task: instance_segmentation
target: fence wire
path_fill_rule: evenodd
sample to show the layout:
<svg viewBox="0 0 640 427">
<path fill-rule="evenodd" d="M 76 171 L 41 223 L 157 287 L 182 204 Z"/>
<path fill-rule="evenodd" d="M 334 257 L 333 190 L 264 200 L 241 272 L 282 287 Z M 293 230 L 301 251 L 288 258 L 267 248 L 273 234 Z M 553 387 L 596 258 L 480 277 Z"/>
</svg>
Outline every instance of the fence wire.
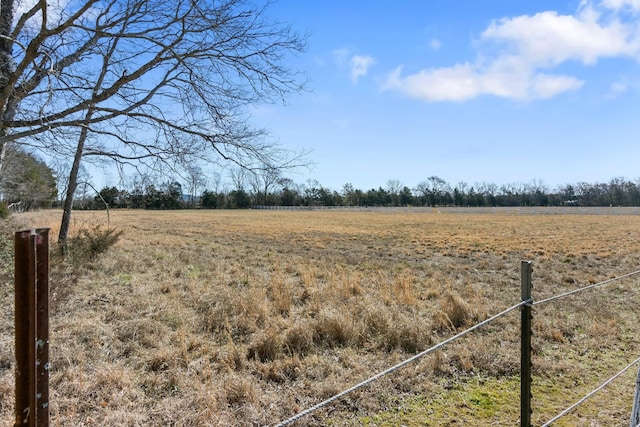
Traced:
<svg viewBox="0 0 640 427">
<path fill-rule="evenodd" d="M 533 305 L 539 305 L 545 303 L 568 296 L 577 293 L 591 289 L 597 287 L 635 275 L 640 274 L 640 270 L 639 270 L 620 276 L 587 286 L 570 291 L 537 301 L 534 302 Z"/>
<path fill-rule="evenodd" d="M 616 379 L 640 361 L 640 356 L 619 372 L 614 375 L 598 387 L 590 392 L 572 405 L 568 407 L 546 423 L 541 427 L 547 427 L 556 421 L 572 412 L 576 408 Z M 587 286 L 570 291 L 537 301 L 534 302 L 533 305 L 538 305 L 549 302 L 574 294 L 611 283 L 629 277 L 640 274 L 640 270 L 636 270 L 636 271 L 629 273 Z"/>
<path fill-rule="evenodd" d="M 639 357 L 628 365 L 623 369 L 616 374 L 611 377 L 606 381 L 598 387 L 590 392 L 582 398 L 572 405 L 567 408 L 550 420 L 541 427 L 548 427 L 554 422 L 567 415 L 573 411 L 576 408 L 616 379 L 640 361 L 640 357 Z"/>
<path fill-rule="evenodd" d="M 384 376 L 389 374 L 426 355 L 460 338 L 493 321 L 526 304 L 531 304 L 530 299 L 519 303 L 479 323 L 438 344 L 427 349 L 397 364 L 392 367 L 373 376 L 360 383 L 353 386 L 307 409 L 276 425 L 275 427 L 280 427 L 288 425 L 307 415 L 308 415 L 354 391 L 359 389 Z"/>
<path fill-rule="evenodd" d="M 546 303 L 571 295 L 639 274 L 640 270 L 633 272 L 597 283 L 570 291 L 537 301 L 530 299 L 523 301 L 461 332 L 456 335 L 429 348 L 351 387 L 281 422 L 273 427 L 284 427 L 298 420 L 367 385 L 374 381 L 395 371 L 460 338 L 524 305 L 538 305 Z M 546 427 L 569 413 L 589 398 L 625 372 L 640 361 L 640 357 L 633 362 L 590 393 L 546 423 L 542 427 Z"/>
</svg>

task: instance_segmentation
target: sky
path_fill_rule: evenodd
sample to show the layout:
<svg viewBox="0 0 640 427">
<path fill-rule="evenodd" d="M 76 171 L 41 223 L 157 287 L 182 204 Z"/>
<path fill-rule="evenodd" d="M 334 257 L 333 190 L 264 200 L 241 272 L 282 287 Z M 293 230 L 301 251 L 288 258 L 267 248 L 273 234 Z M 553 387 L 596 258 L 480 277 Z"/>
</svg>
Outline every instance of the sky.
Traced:
<svg viewBox="0 0 640 427">
<path fill-rule="evenodd" d="M 396 180 L 411 188 L 435 175 L 452 184 L 486 182 L 499 184 L 541 182 L 552 188 L 574 182 L 607 182 L 616 176 L 636 181 L 640 176 L 640 0 L 526 1 L 500 0 L 398 0 L 393 2 L 370 0 L 279 0 L 268 9 L 271 16 L 309 34 L 307 51 L 288 60 L 288 66 L 301 71 L 309 82 L 308 91 L 287 97 L 285 104 L 256 105 L 252 112 L 254 124 L 267 128 L 285 149 L 309 149 L 313 168 L 290 176 L 297 182 L 315 179 L 323 186 L 340 192 L 345 182 L 364 190 L 386 186 L 387 181 Z"/>
</svg>

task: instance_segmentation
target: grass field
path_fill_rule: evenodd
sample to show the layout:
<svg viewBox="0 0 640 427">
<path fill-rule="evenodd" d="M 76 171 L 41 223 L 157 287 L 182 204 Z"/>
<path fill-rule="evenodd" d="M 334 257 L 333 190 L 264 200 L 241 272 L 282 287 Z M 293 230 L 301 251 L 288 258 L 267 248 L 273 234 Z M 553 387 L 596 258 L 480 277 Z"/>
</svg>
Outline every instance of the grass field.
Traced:
<svg viewBox="0 0 640 427">
<path fill-rule="evenodd" d="M 533 261 L 534 296 L 537 300 L 637 270 L 640 264 L 640 215 L 519 215 L 384 211 L 184 211 L 162 212 L 122 210 L 110 212 L 110 224 L 125 233 L 109 252 L 90 263 L 52 256 L 51 292 L 51 422 L 52 426 L 157 425 L 263 426 L 275 424 L 520 301 L 520 260 Z M 517 311 L 301 420 L 297 425 L 370 426 L 517 425 L 519 417 L 519 315 Z M 630 278 L 534 308 L 534 425 L 542 424 L 640 356 L 637 306 L 640 278 Z M 637 369 L 633 369 L 555 425 L 560 426 L 628 426 Z M 0 295 L 0 425 L 13 423 L 13 308 L 12 263 L 8 248 L 0 248 L 2 283 Z M 14 215 L 15 227 L 50 227 L 55 241 L 60 211 Z M 74 212 L 74 231 L 106 223 L 105 212 Z"/>
</svg>

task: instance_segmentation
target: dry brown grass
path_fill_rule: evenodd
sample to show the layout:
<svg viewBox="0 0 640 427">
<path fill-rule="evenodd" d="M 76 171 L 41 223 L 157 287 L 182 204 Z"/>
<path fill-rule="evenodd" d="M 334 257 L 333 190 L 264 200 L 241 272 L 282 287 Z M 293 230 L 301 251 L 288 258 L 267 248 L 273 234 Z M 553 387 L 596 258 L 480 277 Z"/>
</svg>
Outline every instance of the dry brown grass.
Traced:
<svg viewBox="0 0 640 427">
<path fill-rule="evenodd" d="M 504 215 L 390 212 L 140 211 L 111 211 L 111 225 L 125 232 L 117 246 L 89 265 L 71 265 L 54 256 L 52 279 L 51 358 L 52 425 L 267 425 L 275 423 L 398 362 L 519 301 L 520 259 L 534 261 L 534 297 L 538 299 L 638 269 L 640 249 L 640 218 L 633 216 Z M 534 419 L 542 423 L 640 354 L 635 310 L 629 302 L 638 299 L 637 279 L 630 279 L 535 309 L 534 330 L 535 376 L 546 389 L 536 395 Z M 461 385 L 487 381 L 509 381 L 519 372 L 519 316 L 515 312 L 480 331 L 304 420 L 300 425 L 383 425 L 412 424 L 411 417 L 387 424 L 364 417 L 403 406 L 407 412 L 424 411 L 422 419 L 438 411 L 438 403 Z M 623 425 L 630 409 L 633 380 L 614 386 L 610 395 L 588 405 L 566 425 Z M 13 314 L 6 308 L 0 320 L 0 423 L 10 425 L 13 418 Z M 55 238 L 60 211 L 16 216 L 22 227 L 51 226 Z M 511 401 L 512 412 L 492 414 L 480 412 L 466 422 L 514 424 L 519 408 Z M 74 229 L 90 228 L 105 221 L 104 213 L 75 212 Z M 0 304 L 12 308 L 11 266 L 4 260 Z M 599 411 L 602 401 L 615 410 Z M 409 405 L 413 398 L 423 399 L 419 405 Z M 472 401 L 484 402 L 463 391 Z"/>
</svg>

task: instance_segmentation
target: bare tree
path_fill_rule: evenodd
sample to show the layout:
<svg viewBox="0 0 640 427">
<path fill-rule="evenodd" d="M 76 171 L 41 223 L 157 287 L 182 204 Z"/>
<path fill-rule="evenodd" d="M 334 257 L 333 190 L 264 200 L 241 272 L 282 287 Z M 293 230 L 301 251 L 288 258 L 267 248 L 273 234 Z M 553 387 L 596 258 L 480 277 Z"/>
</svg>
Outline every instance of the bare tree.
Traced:
<svg viewBox="0 0 640 427">
<path fill-rule="evenodd" d="M 66 199 L 71 204 L 77 181 L 77 172 L 82 159 L 99 156 L 124 164 L 155 166 L 158 161 L 170 164 L 181 158 L 196 156 L 204 160 L 224 159 L 250 169 L 267 163 L 291 168 L 302 162 L 303 153 L 289 153 L 268 139 L 264 131 L 247 125 L 246 106 L 258 102 L 283 101 L 286 94 L 303 89 L 297 73 L 284 66 L 284 58 L 305 49 L 305 38 L 281 23 L 270 20 L 260 0 L 175 0 L 98 0 L 64 1 L 52 7 L 46 0 L 33 0 L 31 9 L 14 17 L 17 0 L 3 0 L 0 14 L 0 172 L 7 142 L 13 141 L 73 159 Z M 65 243 L 70 215 L 70 206 L 65 206 L 59 241 Z"/>
<path fill-rule="evenodd" d="M 401 190 L 402 192 L 403 184 L 399 180 L 395 179 L 387 180 L 386 188 L 392 200 L 393 206 L 399 206 L 399 201 Z"/>
<path fill-rule="evenodd" d="M 233 191 L 245 191 L 245 187 L 247 183 L 247 172 L 245 168 L 239 167 L 235 167 L 228 170 L 228 176 L 230 180 L 233 187 Z"/>
<path fill-rule="evenodd" d="M 195 207 L 195 204 L 197 195 L 197 191 L 206 185 L 206 178 L 203 171 L 201 167 L 193 163 L 189 163 L 184 168 L 186 172 L 186 181 L 189 193 L 191 207 Z"/>
<path fill-rule="evenodd" d="M 64 159 L 59 158 L 55 158 L 53 161 L 53 168 L 55 173 L 57 190 L 58 192 L 59 201 L 62 203 L 66 194 L 68 186 L 68 181 L 70 168 L 70 164 Z M 4 175 L 4 170 L 3 170 L 0 175 Z"/>
<path fill-rule="evenodd" d="M 220 173 L 216 171 L 214 171 L 211 175 L 211 179 L 210 181 L 212 185 L 214 193 L 218 194 L 220 191 L 222 183 L 222 177 Z"/>
<path fill-rule="evenodd" d="M 264 165 L 259 170 L 255 171 L 250 177 L 250 183 L 254 192 L 255 192 L 259 203 L 266 205 L 268 204 L 268 193 L 273 191 L 277 185 L 281 183 L 283 178 L 282 173 L 282 169 L 280 168 L 269 165 Z"/>
<path fill-rule="evenodd" d="M 464 194 L 465 193 L 467 192 L 469 188 L 469 184 L 467 182 L 463 181 L 459 181 L 456 185 L 455 188 L 458 189 L 459 192 Z"/>
<path fill-rule="evenodd" d="M 445 180 L 437 176 L 430 176 L 427 181 L 421 181 L 413 190 L 416 195 L 422 199 L 422 203 L 431 206 L 438 204 L 443 194 L 449 191 L 449 185 Z"/>
</svg>

